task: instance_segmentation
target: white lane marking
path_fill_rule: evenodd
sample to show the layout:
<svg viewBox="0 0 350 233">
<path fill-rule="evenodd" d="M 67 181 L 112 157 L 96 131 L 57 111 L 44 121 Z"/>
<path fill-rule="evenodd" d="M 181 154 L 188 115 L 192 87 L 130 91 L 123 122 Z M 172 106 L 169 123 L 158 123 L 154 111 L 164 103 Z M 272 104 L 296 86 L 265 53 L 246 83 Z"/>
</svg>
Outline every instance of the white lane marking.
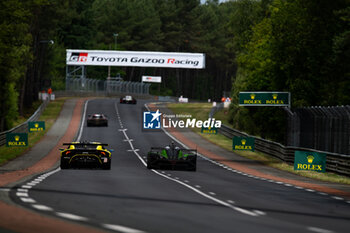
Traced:
<svg viewBox="0 0 350 233">
<path fill-rule="evenodd" d="M 139 149 L 135 149 L 133 150 L 126 150 L 129 152 L 139 151 Z"/>
<path fill-rule="evenodd" d="M 17 188 L 17 192 L 28 192 L 28 189 L 25 189 Z"/>
<path fill-rule="evenodd" d="M 20 187 L 27 189 L 31 189 L 33 187 L 30 185 L 23 185 Z"/>
<path fill-rule="evenodd" d="M 48 207 L 44 205 L 37 204 L 33 204 L 32 207 L 39 210 L 46 211 L 52 211 L 54 210 L 50 207 Z"/>
<path fill-rule="evenodd" d="M 307 227 L 307 230 L 319 233 L 333 233 L 333 231 L 325 229 L 314 227 Z"/>
<path fill-rule="evenodd" d="M 201 186 L 199 185 L 195 185 L 196 188 L 201 188 Z"/>
<path fill-rule="evenodd" d="M 284 184 L 285 186 L 289 187 L 293 186 L 290 184 Z"/>
<path fill-rule="evenodd" d="M 227 202 L 231 204 L 235 204 L 236 203 L 232 200 L 227 200 Z"/>
<path fill-rule="evenodd" d="M 252 216 L 258 216 L 256 213 L 237 207 L 225 202 L 206 194 L 199 190 L 179 180 L 174 179 L 158 172 L 157 170 L 151 169 L 153 172 L 167 179 L 171 180 L 180 184 L 188 188 L 202 196 L 207 198 L 217 203 L 232 209 L 239 212 Z"/>
<path fill-rule="evenodd" d="M 34 186 L 38 183 L 30 182 L 28 183 L 27 184 L 27 185 Z"/>
<path fill-rule="evenodd" d="M 41 181 L 36 181 L 34 180 L 29 183 L 27 184 L 39 184 L 40 182 Z"/>
<path fill-rule="evenodd" d="M 299 186 L 295 186 L 295 188 L 300 189 L 304 189 L 304 188 Z"/>
<path fill-rule="evenodd" d="M 336 196 L 332 196 L 333 199 L 340 200 L 344 200 L 344 198 Z"/>
<path fill-rule="evenodd" d="M 326 196 L 327 195 L 329 194 L 322 192 L 318 192 L 318 194 Z"/>
<path fill-rule="evenodd" d="M 309 189 L 305 189 L 306 191 L 311 192 L 315 192 L 315 190 Z"/>
<path fill-rule="evenodd" d="M 16 196 L 21 197 L 28 197 L 28 193 L 26 192 L 18 192 L 17 191 Z"/>
<path fill-rule="evenodd" d="M 119 225 L 106 224 L 102 224 L 103 227 L 108 229 L 121 232 L 126 233 L 146 233 L 143 231 L 139 230 L 123 226 Z"/>
<path fill-rule="evenodd" d="M 209 192 L 210 195 L 215 196 L 217 194 L 214 192 Z"/>
<path fill-rule="evenodd" d="M 34 199 L 30 198 L 20 198 L 22 202 L 29 203 L 36 203 L 36 201 Z"/>
<path fill-rule="evenodd" d="M 46 178 L 37 178 L 33 181 L 38 182 L 40 183 L 41 182 Z"/>
<path fill-rule="evenodd" d="M 83 116 L 80 128 L 79 134 L 77 138 L 77 141 L 80 141 L 82 135 L 83 129 L 85 122 L 85 118 L 87 107 L 89 101 L 88 99 L 85 103 L 84 109 Z"/>
<path fill-rule="evenodd" d="M 58 212 L 56 212 L 56 215 L 61 217 L 73 220 L 82 221 L 86 221 L 89 220 L 85 217 L 80 216 L 68 213 Z"/>
<path fill-rule="evenodd" d="M 253 211 L 259 215 L 266 215 L 266 213 L 262 211 L 258 210 L 255 210 Z"/>
</svg>

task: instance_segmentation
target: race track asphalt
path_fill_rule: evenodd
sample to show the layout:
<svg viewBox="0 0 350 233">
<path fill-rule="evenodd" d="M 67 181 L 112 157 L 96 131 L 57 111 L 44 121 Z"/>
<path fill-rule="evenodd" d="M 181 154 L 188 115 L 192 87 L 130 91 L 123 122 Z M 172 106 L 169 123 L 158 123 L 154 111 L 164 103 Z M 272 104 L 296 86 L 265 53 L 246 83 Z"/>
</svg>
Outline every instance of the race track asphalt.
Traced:
<svg viewBox="0 0 350 233">
<path fill-rule="evenodd" d="M 119 104 L 116 98 L 88 100 L 85 114 L 102 113 L 109 117 L 109 127 L 86 127 L 86 120 L 82 128 L 80 140 L 97 141 L 109 144 L 112 149 L 112 170 L 82 169 L 56 170 L 49 175 L 36 178 L 37 182 L 30 188 L 26 197 L 35 200 L 35 208 L 32 201 L 24 202 L 14 188 L 10 194 L 12 200 L 18 204 L 43 214 L 62 218 L 104 230 L 115 232 L 152 232 L 167 233 L 190 232 L 210 233 L 215 232 L 319 232 L 323 233 L 338 232 L 350 232 L 350 202 L 311 190 L 306 190 L 294 186 L 244 174 L 202 157 L 197 158 L 197 172 L 165 170 L 148 170 L 144 164 L 146 154 L 151 146 L 165 146 L 173 140 L 162 131 L 156 132 L 142 132 L 142 109 L 145 101 L 139 100 L 137 105 Z"/>
</svg>

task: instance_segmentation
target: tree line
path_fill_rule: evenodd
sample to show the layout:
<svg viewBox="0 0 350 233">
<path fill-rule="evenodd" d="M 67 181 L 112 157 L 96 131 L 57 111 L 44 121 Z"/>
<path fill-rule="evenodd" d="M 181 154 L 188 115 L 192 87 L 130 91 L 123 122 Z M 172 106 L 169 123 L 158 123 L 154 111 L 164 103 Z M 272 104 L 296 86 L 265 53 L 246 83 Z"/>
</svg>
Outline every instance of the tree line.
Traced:
<svg viewBox="0 0 350 233">
<path fill-rule="evenodd" d="M 159 94 L 157 85 L 151 85 L 152 94 L 156 94 L 177 96 L 181 95 L 194 99 L 204 100 L 208 99 L 219 100 L 224 92 L 231 93 L 233 104 L 229 113 L 232 125 L 236 128 L 268 138 L 280 138 L 285 118 L 283 110 L 275 108 L 243 108 L 237 106 L 239 91 L 291 91 L 293 107 L 316 105 L 333 105 L 348 104 L 350 99 L 349 66 L 349 37 L 350 7 L 349 0 L 243 0 L 220 2 L 216 0 L 209 0 L 203 4 L 196 0 L 9 0 L 0 2 L 0 46 L 1 50 L 0 59 L 1 87 L 0 106 L 0 131 L 10 128 L 14 119 L 19 115 L 38 98 L 38 92 L 49 87 L 55 90 L 64 89 L 66 49 L 80 49 L 185 52 L 206 53 L 206 68 L 201 70 L 130 67 L 112 67 L 111 73 L 113 77 L 119 72 L 126 81 L 139 81 L 142 75 L 161 75 L 163 80 Z M 102 79 L 107 78 L 107 67 L 87 67 L 87 78 Z"/>
</svg>

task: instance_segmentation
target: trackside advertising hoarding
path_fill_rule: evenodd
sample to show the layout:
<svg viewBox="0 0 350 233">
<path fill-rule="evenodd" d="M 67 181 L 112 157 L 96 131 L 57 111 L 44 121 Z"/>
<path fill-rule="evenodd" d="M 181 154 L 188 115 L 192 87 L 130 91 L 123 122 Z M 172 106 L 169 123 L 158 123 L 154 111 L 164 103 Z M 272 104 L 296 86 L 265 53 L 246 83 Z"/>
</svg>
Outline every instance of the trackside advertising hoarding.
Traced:
<svg viewBox="0 0 350 233">
<path fill-rule="evenodd" d="M 201 53 L 179 53 L 157 52 L 118 51 L 96 50 L 72 50 L 68 49 L 66 55 L 66 65 L 77 65 L 106 66 L 123 66 L 146 67 L 178 68 L 197 69 L 205 69 L 205 55 Z"/>
<path fill-rule="evenodd" d="M 148 82 L 157 83 L 161 83 L 161 76 L 142 76 L 142 82 Z"/>
</svg>

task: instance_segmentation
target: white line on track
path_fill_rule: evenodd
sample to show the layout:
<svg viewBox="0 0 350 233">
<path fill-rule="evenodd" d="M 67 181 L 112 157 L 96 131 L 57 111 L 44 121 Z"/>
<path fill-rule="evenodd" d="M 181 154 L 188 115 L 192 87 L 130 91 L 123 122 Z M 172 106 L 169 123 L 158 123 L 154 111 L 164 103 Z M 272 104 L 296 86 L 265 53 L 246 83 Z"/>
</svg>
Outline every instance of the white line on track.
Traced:
<svg viewBox="0 0 350 233">
<path fill-rule="evenodd" d="M 33 204 L 32 207 L 39 210 L 46 211 L 52 211 L 54 210 L 50 207 L 43 205 L 37 204 Z"/>
<path fill-rule="evenodd" d="M 315 192 L 315 190 L 309 189 L 305 189 L 306 191 L 311 192 Z"/>
<path fill-rule="evenodd" d="M 77 138 L 77 141 L 80 141 L 82 134 L 85 121 L 85 119 L 86 111 L 89 100 L 88 99 L 85 103 L 83 116 L 80 128 L 79 134 Z"/>
<path fill-rule="evenodd" d="M 34 199 L 30 198 L 20 198 L 22 202 L 29 203 L 36 203 L 36 201 Z"/>
<path fill-rule="evenodd" d="M 338 200 L 344 200 L 344 198 L 336 196 L 332 196 L 333 199 Z"/>
<path fill-rule="evenodd" d="M 20 187 L 27 189 L 31 189 L 33 187 L 30 185 L 23 185 Z"/>
<path fill-rule="evenodd" d="M 266 213 L 262 211 L 258 210 L 254 210 L 255 213 L 259 215 L 266 215 Z"/>
<path fill-rule="evenodd" d="M 28 189 L 17 188 L 17 192 L 28 192 Z"/>
<path fill-rule="evenodd" d="M 106 224 L 102 224 L 103 227 L 108 229 L 121 232 L 126 233 L 146 233 L 143 231 L 139 230 L 123 226 L 119 225 Z"/>
<path fill-rule="evenodd" d="M 80 216 L 68 213 L 58 212 L 56 212 L 56 215 L 67 219 L 81 221 L 86 221 L 89 220 L 85 217 Z"/>
<path fill-rule="evenodd" d="M 28 197 L 28 193 L 26 192 L 18 192 L 17 191 L 16 196 L 21 197 Z"/>
<path fill-rule="evenodd" d="M 313 232 L 322 233 L 333 233 L 333 231 L 325 229 L 314 227 L 307 227 L 308 230 Z"/>
</svg>

